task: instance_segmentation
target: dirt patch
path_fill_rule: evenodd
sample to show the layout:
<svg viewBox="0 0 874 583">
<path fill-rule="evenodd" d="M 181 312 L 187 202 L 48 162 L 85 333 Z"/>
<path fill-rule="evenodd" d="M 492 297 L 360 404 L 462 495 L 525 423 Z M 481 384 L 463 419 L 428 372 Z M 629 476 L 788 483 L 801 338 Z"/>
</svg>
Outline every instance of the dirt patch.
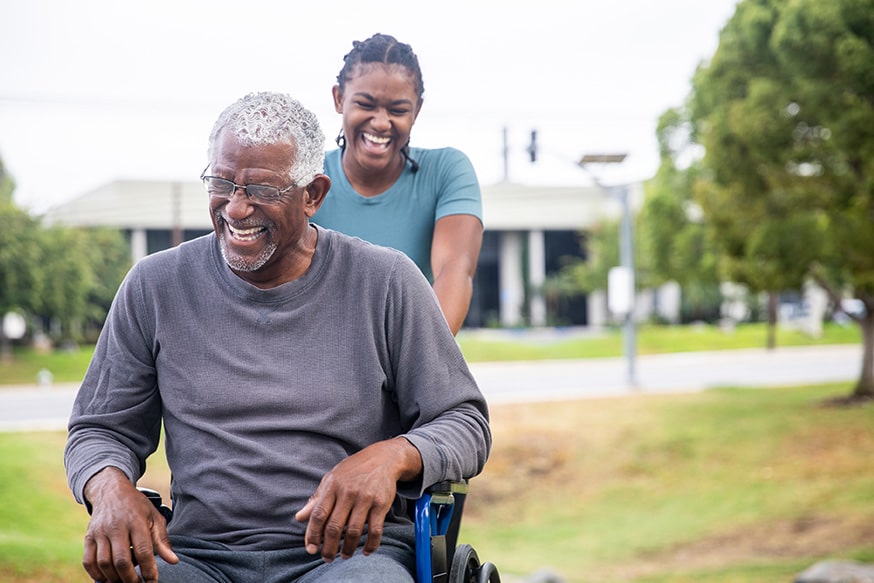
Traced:
<svg viewBox="0 0 874 583">
<path fill-rule="evenodd" d="M 465 509 L 465 522 L 475 529 L 491 523 L 506 526 L 508 545 L 515 546 L 517 533 L 557 516 L 556 505 L 568 515 L 593 521 L 577 528 L 569 521 L 568 534 L 582 549 L 576 558 L 547 548 L 529 557 L 512 551 L 502 558 L 500 545 L 489 555 L 498 564 L 511 562 L 518 571 L 544 564 L 568 574 L 583 568 L 588 581 L 622 582 L 689 571 L 716 571 L 757 564 L 805 563 L 823 558 L 844 558 L 850 550 L 869 549 L 874 538 L 874 506 L 849 500 L 861 496 L 874 447 L 868 410 L 825 410 L 820 403 L 785 406 L 767 439 L 721 441 L 710 432 L 672 433 L 664 423 L 684 423 L 684 406 L 690 419 L 701 412 L 700 399 L 676 396 L 497 406 L 492 411 L 494 450 L 483 474 L 472 481 L 470 502 Z M 744 486 L 752 490 L 737 506 L 748 510 L 761 504 L 761 513 L 731 518 L 716 512 L 707 532 L 698 520 L 695 535 L 671 547 L 665 539 L 617 538 L 614 544 L 639 549 L 643 539 L 652 550 L 629 556 L 620 550 L 604 553 L 587 533 L 586 528 L 610 528 L 609 515 L 618 518 L 617 529 L 637 530 L 623 522 L 623 511 L 599 515 L 588 511 L 600 504 L 616 504 L 633 489 L 662 505 L 677 502 L 672 493 L 687 487 L 697 507 L 706 508 L 707 495 L 716 503 Z M 725 415 L 745 415 L 748 409 L 733 404 L 746 395 L 717 395 L 711 399 L 733 400 Z M 725 487 L 701 471 L 742 477 Z M 738 418 L 755 431 L 759 426 L 746 418 Z M 646 531 L 659 538 L 653 521 Z M 801 517 L 787 517 L 794 507 Z M 676 542 L 678 533 L 664 533 Z M 710 440 L 699 448 L 699 439 Z"/>
<path fill-rule="evenodd" d="M 859 407 L 869 405 L 874 405 L 874 396 L 866 395 L 850 395 L 831 398 L 823 401 L 822 405 L 825 407 L 844 408 Z"/>
<path fill-rule="evenodd" d="M 604 580 L 635 578 L 680 570 L 713 569 L 762 560 L 778 558 L 784 559 L 835 556 L 839 556 L 848 550 L 868 545 L 874 538 L 874 516 L 831 516 L 821 515 L 748 526 L 735 531 L 715 534 L 665 551 L 639 556 L 625 565 L 603 570 Z"/>
</svg>

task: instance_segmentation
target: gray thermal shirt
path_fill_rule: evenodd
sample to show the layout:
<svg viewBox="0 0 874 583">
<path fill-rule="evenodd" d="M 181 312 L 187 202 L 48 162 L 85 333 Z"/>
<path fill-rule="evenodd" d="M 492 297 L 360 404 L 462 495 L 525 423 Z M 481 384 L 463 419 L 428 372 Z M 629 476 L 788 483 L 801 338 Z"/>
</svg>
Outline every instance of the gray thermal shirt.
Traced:
<svg viewBox="0 0 874 583">
<path fill-rule="evenodd" d="M 87 480 L 104 466 L 118 467 L 135 483 L 144 471 L 147 457 L 158 447 L 163 422 L 165 451 L 171 471 L 174 515 L 169 531 L 244 549 L 277 549 L 302 544 L 305 525 L 294 520 L 325 474 L 341 460 L 375 442 L 398 436 L 405 436 L 420 452 L 425 467 L 420 482 L 399 484 L 399 494 L 415 499 L 427 485 L 443 480 L 472 477 L 482 470 L 491 446 L 487 406 L 444 319 L 430 285 L 412 261 L 399 252 L 318 227 L 318 240 L 311 266 L 302 277 L 272 289 L 261 290 L 236 276 L 223 260 L 213 233 L 145 258 L 135 264 L 118 291 L 72 411 L 65 457 L 69 485 L 80 503 Z M 400 500 L 386 518 L 388 524 L 407 523 Z"/>
</svg>

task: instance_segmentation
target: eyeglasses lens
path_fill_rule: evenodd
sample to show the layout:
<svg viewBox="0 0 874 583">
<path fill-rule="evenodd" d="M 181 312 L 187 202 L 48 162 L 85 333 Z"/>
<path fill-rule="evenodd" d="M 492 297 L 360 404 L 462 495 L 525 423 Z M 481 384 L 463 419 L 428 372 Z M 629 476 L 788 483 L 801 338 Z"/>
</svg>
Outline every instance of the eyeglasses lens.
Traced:
<svg viewBox="0 0 874 583">
<path fill-rule="evenodd" d="M 273 186 L 261 185 L 246 185 L 244 188 L 248 196 L 258 202 L 271 203 L 278 201 L 281 197 L 281 193 L 279 189 Z M 207 191 L 210 196 L 231 197 L 238 186 L 231 181 L 215 177 L 204 177 L 203 181 Z"/>
</svg>

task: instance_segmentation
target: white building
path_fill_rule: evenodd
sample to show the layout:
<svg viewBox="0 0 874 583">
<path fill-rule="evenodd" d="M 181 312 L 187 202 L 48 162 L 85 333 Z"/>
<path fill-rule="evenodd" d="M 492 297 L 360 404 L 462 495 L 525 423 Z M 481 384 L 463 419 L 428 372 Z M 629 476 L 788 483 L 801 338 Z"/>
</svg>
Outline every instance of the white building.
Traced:
<svg viewBox="0 0 874 583">
<path fill-rule="evenodd" d="M 466 325 L 477 327 L 486 326 L 600 325 L 606 321 L 606 307 L 602 296 L 573 298 L 559 306 L 548 307 L 540 288 L 546 278 L 560 269 L 563 257 L 584 257 L 584 233 L 604 218 L 618 218 L 621 212 L 619 202 L 597 186 L 549 187 L 499 183 L 483 187 L 485 235 L 474 285 L 474 295 Z M 128 236 L 134 260 L 213 230 L 206 195 L 200 182 L 136 181 L 119 180 L 105 185 L 47 212 L 46 222 L 59 222 L 73 226 L 103 226 L 121 229 Z M 642 188 L 640 184 L 629 185 L 630 204 L 636 209 L 642 204 Z"/>
</svg>

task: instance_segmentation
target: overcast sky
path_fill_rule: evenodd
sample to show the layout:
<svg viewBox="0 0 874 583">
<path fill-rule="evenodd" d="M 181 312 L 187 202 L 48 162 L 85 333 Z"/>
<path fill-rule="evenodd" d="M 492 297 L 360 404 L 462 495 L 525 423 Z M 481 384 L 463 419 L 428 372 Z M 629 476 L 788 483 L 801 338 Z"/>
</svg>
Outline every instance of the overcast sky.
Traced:
<svg viewBox="0 0 874 583">
<path fill-rule="evenodd" d="M 221 109 L 250 91 L 274 90 L 291 93 L 318 115 L 331 148 L 341 121 L 332 106 L 330 90 L 353 40 L 362 40 L 377 31 L 392 34 L 417 52 L 425 81 L 425 104 L 412 133 L 413 144 L 426 147 L 454 146 L 469 154 L 484 186 L 504 179 L 503 132 L 507 127 L 509 180 L 531 184 L 588 184 L 587 176 L 575 163 L 584 153 L 627 152 L 626 162 L 600 175 L 604 182 L 636 181 L 651 177 L 658 164 L 654 132 L 659 114 L 685 102 L 696 66 L 710 58 L 718 45 L 718 33 L 733 13 L 737 0 L 584 0 L 399 2 L 250 0 L 246 2 L 166 0 L 31 0 L 5 3 L 0 24 L 0 155 L 17 182 L 16 201 L 39 212 L 115 179 L 195 180 L 206 163 L 206 137 Z M 529 164 L 525 150 L 532 129 L 537 129 L 541 152 L 537 164 Z"/>
</svg>

